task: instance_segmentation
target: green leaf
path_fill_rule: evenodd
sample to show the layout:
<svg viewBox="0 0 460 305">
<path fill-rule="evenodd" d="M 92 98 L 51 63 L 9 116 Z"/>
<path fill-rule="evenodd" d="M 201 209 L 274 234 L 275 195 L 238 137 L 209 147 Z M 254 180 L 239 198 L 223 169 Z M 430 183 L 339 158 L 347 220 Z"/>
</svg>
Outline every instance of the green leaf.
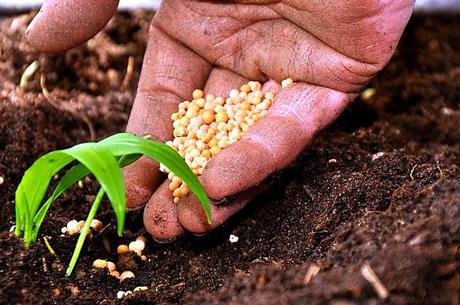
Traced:
<svg viewBox="0 0 460 305">
<path fill-rule="evenodd" d="M 35 240 L 37 238 L 39 230 L 44 219 L 52 203 L 58 199 L 60 195 L 77 182 L 84 177 L 91 173 L 86 166 L 82 164 L 78 164 L 70 169 L 61 179 L 55 189 L 53 193 L 42 206 L 35 216 L 33 220 L 34 224 L 34 229 L 33 235 Z M 124 158 L 120 159 L 122 167 L 126 166 L 137 160 L 141 155 L 129 155 Z"/>
<path fill-rule="evenodd" d="M 117 233 L 121 236 L 124 229 L 126 202 L 124 189 L 124 185 L 120 168 L 113 154 L 106 148 L 96 143 L 83 143 L 62 151 L 63 152 L 73 157 L 88 168 L 96 178 L 107 195 L 112 206 L 117 220 Z"/>
<path fill-rule="evenodd" d="M 75 166 L 64 175 L 56 187 L 53 193 L 41 207 L 34 217 L 33 221 L 34 225 L 33 232 L 33 239 L 36 240 L 38 232 L 45 217 L 51 205 L 61 194 L 78 181 L 89 174 L 91 172 L 83 164 L 79 164 Z"/>
<path fill-rule="evenodd" d="M 165 144 L 134 136 L 130 134 L 125 133 L 115 135 L 96 143 L 88 143 L 80 144 L 68 149 L 51 152 L 39 158 L 25 173 L 16 191 L 16 235 L 24 234 L 24 241 L 26 245 L 36 240 L 41 225 L 52 203 L 66 190 L 86 175 L 93 174 L 100 184 L 101 188 L 88 216 L 87 220 L 92 220 L 105 193 L 107 195 L 116 215 L 117 223 L 117 232 L 121 237 L 124 227 L 126 203 L 124 186 L 120 167 L 125 166 L 138 159 L 141 155 L 145 155 L 163 164 L 178 176 L 200 200 L 210 224 L 211 218 L 211 210 L 209 200 L 203 188 L 197 178 L 185 162 L 175 150 Z M 59 182 L 51 196 L 42 204 L 43 199 L 49 186 L 51 180 L 54 175 L 75 160 L 81 162 L 68 171 Z M 70 274 L 75 265 L 86 237 L 86 233 L 80 236 L 67 273 Z M 118 163 L 115 157 L 119 157 Z M 86 227 L 90 226 L 88 221 Z"/>
<path fill-rule="evenodd" d="M 176 151 L 172 148 L 165 144 L 136 136 L 128 133 L 120 133 L 107 138 L 99 142 L 98 145 L 102 145 L 112 152 L 114 155 L 137 154 L 142 154 L 147 156 L 164 165 L 183 181 L 199 200 L 207 216 L 208 223 L 211 223 L 211 209 L 209 200 L 206 193 L 201 184 L 190 168 Z"/>
<path fill-rule="evenodd" d="M 17 236 L 24 231 L 24 239 L 27 244 L 34 241 L 33 236 L 34 219 L 38 209 L 41 204 L 46 191 L 53 176 L 65 166 L 75 159 L 76 159 L 92 172 L 103 188 L 106 192 L 112 204 L 117 220 L 118 226 L 118 233 L 121 235 L 123 231 L 125 214 L 125 204 L 124 185 L 122 179 L 121 171 L 115 157 L 105 148 L 94 143 L 80 144 L 68 149 L 48 153 L 40 158 L 26 171 L 16 192 L 16 204 L 19 210 L 17 214 Z M 25 218 L 27 210 L 30 219 Z"/>
<path fill-rule="evenodd" d="M 15 200 L 16 204 L 16 235 L 20 235 L 24 232 L 24 239 L 27 245 L 33 241 L 31 237 L 33 225 L 32 219 L 39 207 L 42 201 L 48 187 L 51 179 L 56 173 L 73 160 L 72 156 L 64 155 L 58 151 L 55 151 L 41 157 L 26 171 L 16 192 L 16 196 Z"/>
</svg>

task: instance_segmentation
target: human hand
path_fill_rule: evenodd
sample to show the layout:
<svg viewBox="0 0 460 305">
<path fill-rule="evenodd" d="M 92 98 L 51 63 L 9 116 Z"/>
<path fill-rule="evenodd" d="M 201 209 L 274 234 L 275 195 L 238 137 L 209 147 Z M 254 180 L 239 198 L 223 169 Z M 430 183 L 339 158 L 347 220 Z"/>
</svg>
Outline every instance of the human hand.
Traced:
<svg viewBox="0 0 460 305">
<path fill-rule="evenodd" d="M 210 198 L 217 202 L 224 198 L 232 198 L 231 202 L 213 205 L 213 218 L 210 226 L 196 198 L 192 194 L 186 197 L 177 205 L 172 202 L 172 195 L 156 163 L 144 157 L 125 169 L 125 179 L 128 207 L 135 208 L 148 203 L 144 211 L 144 224 L 151 235 L 158 240 L 170 240 L 181 234 L 184 228 L 194 233 L 203 234 L 221 224 L 264 188 L 263 181 L 273 173 L 291 163 L 313 140 L 317 133 L 333 121 L 369 80 L 386 65 L 394 51 L 413 8 L 414 1 L 340 0 L 286 1 L 254 0 L 226 2 L 218 1 L 164 0 L 152 23 L 137 95 L 126 130 L 141 135 L 149 134 L 157 140 L 166 141 L 172 138 L 171 114 L 177 110 L 178 103 L 191 98 L 191 92 L 196 88 L 204 88 L 205 93 L 226 96 L 231 88 L 236 88 L 250 80 L 269 81 L 266 86 L 276 92 L 275 102 L 265 117 L 259 122 L 239 141 L 226 148 L 210 161 L 200 178 Z M 98 1 L 80 0 L 68 1 L 48 0 L 26 34 L 32 45 L 43 51 L 58 52 L 80 44 L 100 30 L 116 9 L 116 1 L 102 0 Z M 274 83 L 292 77 L 296 83 L 283 90 Z"/>
</svg>

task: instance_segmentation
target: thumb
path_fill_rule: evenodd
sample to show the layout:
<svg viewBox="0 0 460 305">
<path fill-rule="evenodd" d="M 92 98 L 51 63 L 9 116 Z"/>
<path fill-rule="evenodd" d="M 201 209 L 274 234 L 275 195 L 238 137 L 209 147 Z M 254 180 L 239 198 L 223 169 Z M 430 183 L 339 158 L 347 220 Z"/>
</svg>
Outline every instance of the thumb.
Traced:
<svg viewBox="0 0 460 305">
<path fill-rule="evenodd" d="M 118 0 L 45 0 L 39 12 L 31 22 L 26 31 L 26 38 L 32 46 L 42 52 L 56 53 L 65 51 L 81 44 L 99 32 L 106 24 L 115 13 L 118 5 Z"/>
</svg>

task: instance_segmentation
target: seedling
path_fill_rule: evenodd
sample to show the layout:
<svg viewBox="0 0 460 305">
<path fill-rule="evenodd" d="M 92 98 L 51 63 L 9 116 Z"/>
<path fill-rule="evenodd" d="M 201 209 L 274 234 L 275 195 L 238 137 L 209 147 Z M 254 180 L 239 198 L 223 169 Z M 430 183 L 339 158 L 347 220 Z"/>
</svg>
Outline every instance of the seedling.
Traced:
<svg viewBox="0 0 460 305">
<path fill-rule="evenodd" d="M 20 82 L 20 87 L 22 88 L 26 88 L 29 82 L 29 80 L 40 66 L 39 62 L 36 60 L 30 64 L 24 71 L 24 72 L 21 77 Z"/>
<path fill-rule="evenodd" d="M 56 254 L 54 250 L 48 241 L 46 237 L 43 237 L 44 242 L 49 252 L 54 256 L 56 256 Z"/>
<path fill-rule="evenodd" d="M 65 275 L 69 276 L 73 271 L 87 235 L 87 232 L 104 196 L 107 195 L 115 214 L 117 222 L 117 232 L 119 236 L 123 234 L 126 210 L 125 191 L 122 176 L 121 168 L 137 160 L 141 155 L 145 155 L 164 165 L 183 181 L 201 202 L 209 223 L 211 219 L 211 210 L 209 200 L 202 186 L 190 168 L 174 149 L 162 143 L 139 137 L 126 133 L 114 135 L 96 143 L 92 142 L 80 144 L 70 148 L 51 152 L 39 158 L 25 173 L 16 191 L 16 225 L 15 232 L 16 236 L 23 236 L 25 245 L 28 246 L 36 241 L 40 227 L 51 205 L 58 199 L 61 194 L 81 179 L 90 174 L 94 175 L 101 186 L 93 202 L 84 225 L 81 231 L 72 257 Z M 77 162 L 60 180 L 50 197 L 43 203 L 50 182 L 56 174 L 76 161 Z"/>
</svg>

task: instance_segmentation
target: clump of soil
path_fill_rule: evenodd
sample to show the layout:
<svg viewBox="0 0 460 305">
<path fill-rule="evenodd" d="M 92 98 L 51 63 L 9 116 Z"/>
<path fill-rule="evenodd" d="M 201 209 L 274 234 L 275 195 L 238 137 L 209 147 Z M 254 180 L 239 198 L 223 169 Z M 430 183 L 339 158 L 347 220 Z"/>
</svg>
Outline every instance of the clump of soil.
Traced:
<svg viewBox="0 0 460 305">
<path fill-rule="evenodd" d="M 41 240 L 27 250 L 9 231 L 14 221 L 14 191 L 24 171 L 40 154 L 91 139 L 86 117 L 92 125 L 97 139 L 123 130 L 131 107 L 141 64 L 150 14 L 142 11 L 116 16 L 104 31 L 89 43 L 61 55 L 48 56 L 36 54 L 21 38 L 30 15 L 4 21 L 0 30 L 0 174 L 6 180 L 0 187 L 0 227 L 0 304 L 48 303 L 109 304 L 116 302 L 128 304 L 386 304 L 459 304 L 460 175 L 460 18 L 456 16 L 417 16 L 412 19 L 395 56 L 386 69 L 369 83 L 377 91 L 369 100 L 358 99 L 341 117 L 336 124 L 321 134 L 314 146 L 282 174 L 276 185 L 223 227 L 203 238 L 187 235 L 172 244 L 161 245 L 149 240 L 145 253 L 149 261 L 143 262 L 135 257 L 117 258 L 115 247 L 144 232 L 140 212 L 130 214 L 125 237 L 116 238 L 114 218 L 106 202 L 97 217 L 109 226 L 87 243 L 74 276 L 65 278 L 64 272 L 77 238 L 59 236 L 61 227 L 71 219 L 84 219 L 89 207 L 89 197 L 95 193 L 95 185 L 88 179 L 83 190 L 75 188 L 54 205 L 44 224 L 41 236 L 46 236 L 57 253 L 57 258 L 50 254 Z M 109 259 L 135 272 L 136 278 L 120 282 L 102 272 L 91 269 L 92 261 L 97 258 Z M 389 293 L 386 299 L 379 296 L 374 285 L 361 274 L 362 266 L 370 266 Z M 41 67 L 25 90 L 18 87 L 20 77 L 25 68 L 38 58 Z M 116 299 L 117 290 L 131 290 L 137 286 L 148 286 L 149 290 L 136 293 L 121 300 Z M 39 73 L 45 74 L 52 102 L 42 95 L 39 80 Z M 129 56 L 134 58 L 135 72 L 123 85 Z M 239 236 L 238 243 L 229 242 L 229 234 Z"/>
</svg>

